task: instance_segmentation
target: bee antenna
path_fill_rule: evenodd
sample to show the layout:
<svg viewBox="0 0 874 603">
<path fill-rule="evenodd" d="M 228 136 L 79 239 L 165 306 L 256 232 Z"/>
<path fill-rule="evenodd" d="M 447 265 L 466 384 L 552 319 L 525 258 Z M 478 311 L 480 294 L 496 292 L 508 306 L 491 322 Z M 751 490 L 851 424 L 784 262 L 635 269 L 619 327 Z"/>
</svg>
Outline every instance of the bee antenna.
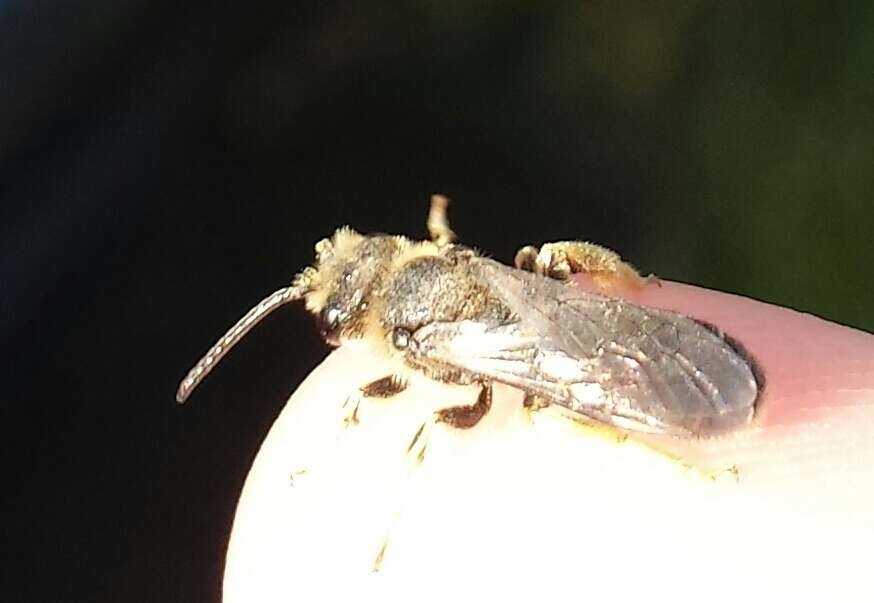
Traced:
<svg viewBox="0 0 874 603">
<path fill-rule="evenodd" d="M 177 402 L 183 404 L 192 392 L 227 353 L 256 325 L 264 318 L 278 308 L 290 302 L 300 299 L 307 293 L 308 289 L 303 283 L 296 283 L 290 286 L 279 289 L 263 299 L 247 313 L 218 340 L 188 373 L 179 385 L 176 395 Z"/>
</svg>

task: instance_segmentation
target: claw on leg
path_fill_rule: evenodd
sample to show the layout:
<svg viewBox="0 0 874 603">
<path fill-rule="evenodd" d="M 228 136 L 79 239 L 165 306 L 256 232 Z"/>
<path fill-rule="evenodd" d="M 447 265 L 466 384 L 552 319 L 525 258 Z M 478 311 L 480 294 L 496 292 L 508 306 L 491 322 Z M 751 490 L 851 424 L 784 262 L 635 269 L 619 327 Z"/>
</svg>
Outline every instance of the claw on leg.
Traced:
<svg viewBox="0 0 874 603">
<path fill-rule="evenodd" d="M 407 382 L 397 375 L 390 375 L 366 384 L 359 388 L 360 394 L 366 398 L 378 398 L 383 399 L 390 398 L 404 391 L 407 387 Z M 361 396 L 352 396 L 345 401 L 342 408 L 346 408 L 354 399 L 355 404 L 351 413 L 347 414 L 343 420 L 346 427 L 357 425 L 360 421 L 359 414 L 359 410 L 361 403 Z"/>
<path fill-rule="evenodd" d="M 358 414 L 361 401 L 362 400 L 358 399 L 351 413 L 347 415 L 343 418 L 344 425 L 347 427 L 357 425 L 360 421 Z"/>
<path fill-rule="evenodd" d="M 389 537 L 387 536 L 384 541 L 376 556 L 372 565 L 371 572 L 376 573 L 380 572 L 382 563 L 384 559 L 386 551 L 388 547 L 389 541 Z"/>
<path fill-rule="evenodd" d="M 740 483 L 740 471 L 737 463 L 719 470 L 711 471 L 708 475 L 709 479 L 714 482 L 719 482 L 727 479 L 736 483 Z"/>
<path fill-rule="evenodd" d="M 306 468 L 294 471 L 289 475 L 289 484 L 291 487 L 295 487 L 295 479 L 300 476 L 307 475 L 308 471 Z"/>
<path fill-rule="evenodd" d="M 417 430 L 407 448 L 407 454 L 411 453 L 422 437 L 429 423 L 426 422 Z M 416 455 L 416 460 L 420 465 L 424 460 L 424 456 L 427 443 L 427 437 L 425 437 L 419 451 Z"/>
</svg>

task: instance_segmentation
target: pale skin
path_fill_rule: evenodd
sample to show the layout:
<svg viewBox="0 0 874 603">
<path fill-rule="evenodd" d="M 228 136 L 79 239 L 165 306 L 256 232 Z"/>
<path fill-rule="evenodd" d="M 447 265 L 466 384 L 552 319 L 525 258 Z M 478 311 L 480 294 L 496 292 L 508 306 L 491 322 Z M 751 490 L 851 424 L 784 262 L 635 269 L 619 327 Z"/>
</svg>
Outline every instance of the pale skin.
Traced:
<svg viewBox="0 0 874 603">
<path fill-rule="evenodd" d="M 371 356 L 341 347 L 296 392 L 263 445 L 242 495 L 228 553 L 225 601 L 287 601 L 307 591 L 308 577 L 346 576 L 360 587 L 385 591 L 387 582 L 361 584 L 381 551 L 379 575 L 394 587 L 414 588 L 424 577 L 452 574 L 455 580 L 503 575 L 524 568 L 514 579 L 531 587 L 579 582 L 563 571 L 569 565 L 594 578 L 585 584 L 589 596 L 619 592 L 647 594 L 653 580 L 664 580 L 679 600 L 689 599 L 718 583 L 720 592 L 864 593 L 871 579 L 867 560 L 874 558 L 874 337 L 809 315 L 721 293 L 665 281 L 621 292 L 634 302 L 676 310 L 716 324 L 742 342 L 759 363 L 768 380 L 754 427 L 747 432 L 712 442 L 651 441 L 652 446 L 681 458 L 695 470 L 628 442 L 619 444 L 541 411 L 529 417 L 512 390 L 496 388 L 492 411 L 472 430 L 453 430 L 450 426 L 436 427 L 428 443 L 428 453 L 421 464 L 405 449 L 422 419 L 441 407 L 469 399 L 471 388 L 451 388 L 453 399 L 412 387 L 395 399 L 362 402 L 359 425 L 343 428 L 340 400 L 370 375 L 379 376 Z M 737 476 L 718 477 L 719 468 L 738 467 Z"/>
</svg>

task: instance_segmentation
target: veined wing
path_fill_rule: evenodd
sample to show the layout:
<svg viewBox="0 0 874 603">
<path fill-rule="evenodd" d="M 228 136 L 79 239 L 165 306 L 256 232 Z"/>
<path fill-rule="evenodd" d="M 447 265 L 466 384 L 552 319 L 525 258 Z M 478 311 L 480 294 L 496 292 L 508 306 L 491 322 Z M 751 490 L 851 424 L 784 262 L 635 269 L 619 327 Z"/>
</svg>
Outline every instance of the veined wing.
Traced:
<svg viewBox="0 0 874 603">
<path fill-rule="evenodd" d="M 483 257 L 471 261 L 471 268 L 510 309 L 514 319 L 505 322 L 473 321 L 431 323 L 414 332 L 412 350 L 416 355 L 537 394 L 590 418 L 631 430 L 689 436 L 718 434 L 746 425 L 753 416 L 759 388 L 750 360 L 714 329 L 681 314 L 640 306 L 615 298 L 583 292 L 566 283 L 508 267 Z"/>
</svg>

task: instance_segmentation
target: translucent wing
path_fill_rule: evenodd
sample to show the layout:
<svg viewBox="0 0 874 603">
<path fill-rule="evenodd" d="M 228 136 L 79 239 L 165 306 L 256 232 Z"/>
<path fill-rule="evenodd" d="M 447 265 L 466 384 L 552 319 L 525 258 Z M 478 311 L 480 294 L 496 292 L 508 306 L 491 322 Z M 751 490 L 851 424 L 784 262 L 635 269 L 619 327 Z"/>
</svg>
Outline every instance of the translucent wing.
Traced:
<svg viewBox="0 0 874 603">
<path fill-rule="evenodd" d="M 759 389 L 751 362 L 720 334 L 691 318 L 672 312 L 638 306 L 625 301 L 581 291 L 565 283 L 511 268 L 482 257 L 471 262 L 471 268 L 510 309 L 514 317 L 505 323 L 492 320 L 430 323 L 414 333 L 410 352 L 422 359 L 447 365 L 542 396 L 577 413 L 631 430 L 689 436 L 719 434 L 747 424 L 752 418 Z"/>
</svg>

